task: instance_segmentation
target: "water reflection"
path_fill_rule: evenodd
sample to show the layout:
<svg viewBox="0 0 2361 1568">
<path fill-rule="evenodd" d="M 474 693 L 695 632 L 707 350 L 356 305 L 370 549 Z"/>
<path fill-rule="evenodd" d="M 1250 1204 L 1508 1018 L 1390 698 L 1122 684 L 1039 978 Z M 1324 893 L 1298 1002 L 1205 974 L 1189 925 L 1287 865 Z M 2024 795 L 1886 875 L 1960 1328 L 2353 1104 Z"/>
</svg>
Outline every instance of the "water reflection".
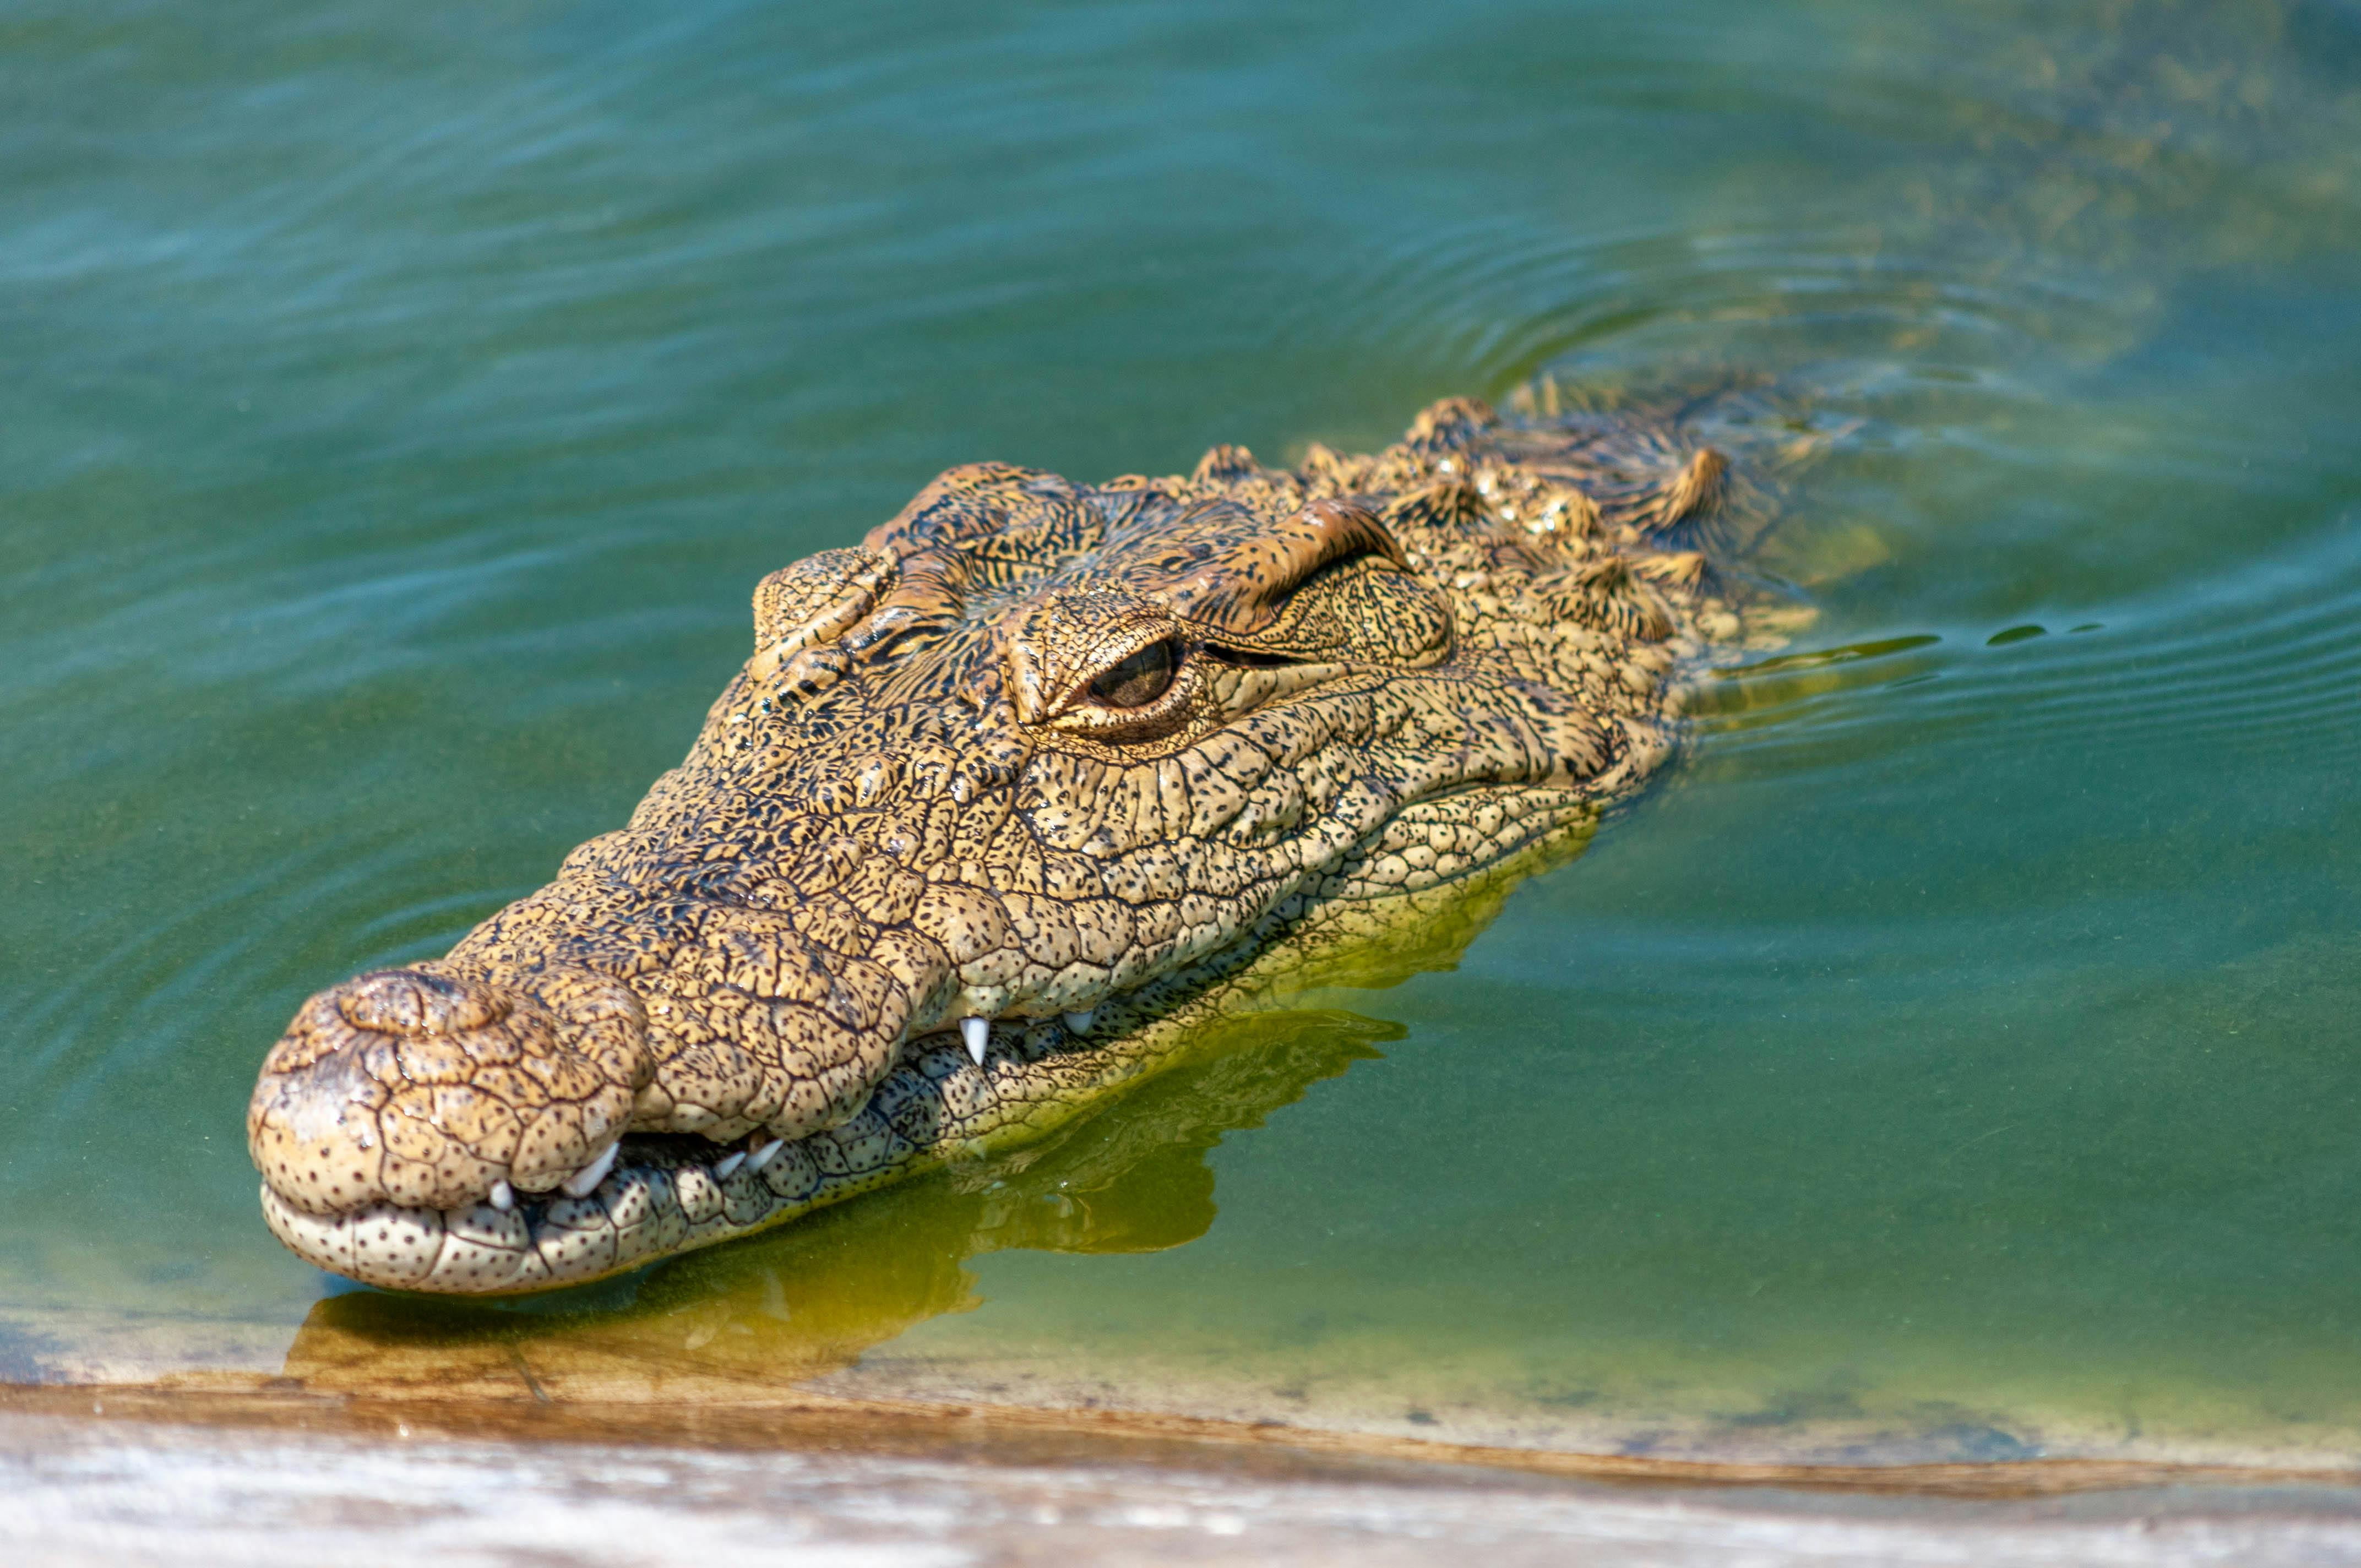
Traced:
<svg viewBox="0 0 2361 1568">
<path fill-rule="evenodd" d="M 853 1365 L 863 1352 L 927 1321 L 982 1305 L 969 1262 L 1003 1250 L 1115 1254 L 1173 1249 L 1205 1235 L 1218 1212 L 1206 1153 L 1408 1033 L 1404 1025 L 1314 1003 L 1335 990 L 1389 988 L 1422 972 L 1452 969 L 1523 879 L 1582 854 L 1594 825 L 1580 821 L 1458 885 L 1347 906 L 1323 927 L 1297 934 L 1227 982 L 1221 1011 L 1174 1046 L 1176 1066 L 1098 1106 L 1043 1140 L 866 1194 L 751 1238 L 681 1256 L 613 1281 L 504 1303 L 363 1290 L 332 1296 L 315 1304 L 289 1350 L 282 1374 L 319 1388 L 384 1393 L 596 1398 L 612 1399 L 744 1397 Z"/>
<path fill-rule="evenodd" d="M 853 1365 L 863 1351 L 931 1318 L 980 1306 L 971 1259 L 1016 1248 L 1071 1253 L 1135 1253 L 1176 1247 L 1203 1235 L 1215 1218 L 1214 1176 L 1203 1157 L 1228 1134 L 1251 1128 L 1404 1031 L 1347 1012 L 1301 1010 L 1267 1014 L 1240 1025 L 1228 1047 L 1209 1040 L 1208 1058 L 1168 1074 L 1047 1140 L 825 1211 L 771 1234 L 675 1260 L 615 1286 L 510 1306 L 361 1291 L 324 1299 L 313 1309 L 288 1354 L 283 1373 L 313 1387 L 355 1392 L 517 1393 L 625 1399 L 772 1388 Z"/>
</svg>

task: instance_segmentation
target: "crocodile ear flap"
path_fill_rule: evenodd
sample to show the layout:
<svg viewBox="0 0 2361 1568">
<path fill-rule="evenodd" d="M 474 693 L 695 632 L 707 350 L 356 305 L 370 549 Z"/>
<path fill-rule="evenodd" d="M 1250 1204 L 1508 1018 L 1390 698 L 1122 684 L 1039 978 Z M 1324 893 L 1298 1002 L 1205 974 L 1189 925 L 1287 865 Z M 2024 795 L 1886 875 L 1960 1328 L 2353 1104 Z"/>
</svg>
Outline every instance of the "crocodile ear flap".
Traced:
<svg viewBox="0 0 2361 1568">
<path fill-rule="evenodd" d="M 767 675 L 804 650 L 836 641 L 867 616 L 897 576 L 893 557 L 864 546 L 824 551 L 765 576 L 754 590 L 753 608 L 757 675 Z"/>
<path fill-rule="evenodd" d="M 1247 638 L 1273 627 L 1291 594 L 1328 567 L 1367 556 L 1398 568 L 1407 568 L 1403 549 L 1373 511 L 1346 499 L 1323 499 L 1310 502 L 1291 517 L 1277 524 L 1264 524 L 1213 562 L 1173 584 L 1163 595 L 1177 615 Z"/>
<path fill-rule="evenodd" d="M 1235 653 L 1302 663 L 1368 661 L 1419 666 L 1448 655 L 1454 628 L 1448 600 L 1440 591 L 1409 570 L 1401 544 L 1375 512 L 1350 500 L 1323 498 L 1278 525 L 1264 524 L 1165 592 L 1168 601 L 1213 643 Z"/>
</svg>

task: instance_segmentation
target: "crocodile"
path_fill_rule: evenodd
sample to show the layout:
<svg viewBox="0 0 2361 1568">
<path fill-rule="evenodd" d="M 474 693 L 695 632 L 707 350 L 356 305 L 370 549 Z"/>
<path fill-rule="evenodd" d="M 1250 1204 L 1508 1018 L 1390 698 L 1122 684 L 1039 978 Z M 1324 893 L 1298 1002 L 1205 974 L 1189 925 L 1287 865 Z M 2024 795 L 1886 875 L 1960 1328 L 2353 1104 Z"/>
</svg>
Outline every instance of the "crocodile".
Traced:
<svg viewBox="0 0 2361 1568">
<path fill-rule="evenodd" d="M 1570 411 L 1552 406 L 1512 417 L 1465 398 L 1427 408 L 1397 444 L 1360 456 L 1313 444 L 1291 468 L 1217 445 L 1188 474 L 1086 484 L 999 462 L 950 468 L 858 545 L 824 551 L 764 577 L 753 594 L 754 652 L 712 706 L 686 761 L 659 779 L 625 826 L 574 850 L 548 885 L 493 914 L 441 959 L 362 973 L 308 1000 L 265 1058 L 247 1121 L 267 1224 L 299 1255 L 358 1281 L 407 1290 L 504 1294 L 575 1285 L 763 1228 L 922 1170 L 1040 1138 L 1119 1090 L 1185 1058 L 1209 1022 L 1312 981 L 1321 954 L 1387 943 L 1578 842 L 1673 752 L 1684 673 L 1744 636 L 1749 605 L 1715 543 L 1764 493 L 1697 402 L 1638 411 Z"/>
</svg>

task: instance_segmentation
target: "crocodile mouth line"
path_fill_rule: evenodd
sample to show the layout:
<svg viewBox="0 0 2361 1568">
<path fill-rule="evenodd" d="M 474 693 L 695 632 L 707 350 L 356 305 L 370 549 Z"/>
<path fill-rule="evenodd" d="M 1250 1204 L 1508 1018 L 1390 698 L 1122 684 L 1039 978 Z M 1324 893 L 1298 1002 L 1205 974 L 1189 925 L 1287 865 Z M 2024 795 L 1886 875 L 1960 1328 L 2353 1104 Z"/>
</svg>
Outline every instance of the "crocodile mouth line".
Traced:
<svg viewBox="0 0 2361 1568">
<path fill-rule="evenodd" d="M 500 1179 L 485 1198 L 445 1210 L 378 1201 L 327 1215 L 306 1212 L 262 1183 L 261 1205 L 272 1234 L 305 1259 L 374 1286 L 466 1294 L 522 1294 L 587 1284 L 686 1251 L 763 1231 L 927 1168 L 977 1157 L 1003 1141 L 1027 1141 L 1094 1107 L 1104 1091 L 1159 1071 L 1185 1056 L 1174 1037 L 1213 987 L 1306 933 L 1276 917 L 1179 974 L 1163 976 L 1054 1019 L 965 1017 L 912 1040 L 859 1111 L 837 1126 L 785 1140 L 760 1129 L 724 1143 L 693 1133 L 625 1131 L 550 1190 L 521 1192 Z M 1532 811 L 1522 832 L 1452 882 L 1480 883 L 1596 815 L 1595 803 L 1569 795 L 1561 809 Z"/>
<path fill-rule="evenodd" d="M 998 1110 L 997 1123 L 1053 1108 L 1022 1092 L 1027 1071 L 1054 1058 L 1068 1066 L 1054 1077 L 1068 1081 L 1090 1052 L 1063 1021 L 1042 1025 L 1013 1020 L 990 1025 L 983 1060 L 972 1059 L 965 1030 L 939 1030 L 916 1042 L 861 1110 L 840 1125 L 790 1141 L 758 1133 L 724 1145 L 694 1134 L 628 1132 L 609 1144 L 570 1179 L 544 1193 L 517 1192 L 502 1180 L 480 1201 L 450 1209 L 411 1207 L 382 1201 L 332 1215 L 308 1213 L 261 1184 L 261 1202 L 269 1227 L 291 1249 L 313 1262 L 373 1285 L 486 1294 L 529 1292 L 586 1283 L 692 1247 L 776 1224 L 980 1146 L 994 1128 L 945 1139 L 937 1125 L 950 1110 Z"/>
</svg>

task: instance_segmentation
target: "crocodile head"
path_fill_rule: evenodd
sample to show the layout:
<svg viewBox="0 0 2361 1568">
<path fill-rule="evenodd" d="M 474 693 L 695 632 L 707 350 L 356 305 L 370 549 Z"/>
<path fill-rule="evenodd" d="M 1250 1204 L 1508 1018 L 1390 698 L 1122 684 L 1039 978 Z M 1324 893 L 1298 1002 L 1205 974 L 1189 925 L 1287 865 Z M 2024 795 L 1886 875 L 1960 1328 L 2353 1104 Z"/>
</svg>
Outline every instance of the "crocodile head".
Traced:
<svg viewBox="0 0 2361 1568">
<path fill-rule="evenodd" d="M 1218 447 L 1188 477 L 1084 485 L 999 464 L 951 469 L 858 546 L 824 552 L 767 577 L 755 592 L 755 653 L 712 707 L 690 756 L 659 781 L 625 828 L 577 848 L 548 886 L 494 915 L 442 959 L 361 975 L 311 999 L 268 1056 L 248 1114 L 271 1227 L 303 1256 L 374 1283 L 429 1289 L 513 1291 L 576 1282 L 767 1223 L 978 1145 L 1035 1135 L 1161 1059 L 1176 1020 L 1302 933 L 1463 883 L 1592 814 L 1666 753 L 1668 672 L 1697 639 L 1734 631 L 1696 555 L 1668 548 L 1667 530 L 1709 512 L 1729 482 L 1722 458 L 1668 426 L 1599 418 L 1511 427 L 1478 403 L 1430 409 L 1399 446 L 1359 459 L 1316 449 L 1292 472 Z"/>
</svg>

